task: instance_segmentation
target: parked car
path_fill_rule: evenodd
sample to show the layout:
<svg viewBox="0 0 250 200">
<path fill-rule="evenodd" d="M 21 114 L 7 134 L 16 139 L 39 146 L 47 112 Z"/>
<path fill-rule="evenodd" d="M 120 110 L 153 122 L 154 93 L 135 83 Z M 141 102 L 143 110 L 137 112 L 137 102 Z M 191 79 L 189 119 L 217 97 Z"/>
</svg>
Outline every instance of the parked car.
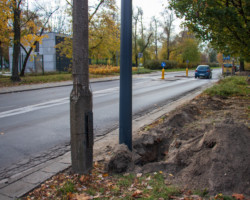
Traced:
<svg viewBox="0 0 250 200">
<path fill-rule="evenodd" d="M 200 65 L 196 68 L 195 73 L 195 78 L 200 78 L 202 77 L 210 79 L 212 78 L 212 70 L 209 65 Z"/>
</svg>

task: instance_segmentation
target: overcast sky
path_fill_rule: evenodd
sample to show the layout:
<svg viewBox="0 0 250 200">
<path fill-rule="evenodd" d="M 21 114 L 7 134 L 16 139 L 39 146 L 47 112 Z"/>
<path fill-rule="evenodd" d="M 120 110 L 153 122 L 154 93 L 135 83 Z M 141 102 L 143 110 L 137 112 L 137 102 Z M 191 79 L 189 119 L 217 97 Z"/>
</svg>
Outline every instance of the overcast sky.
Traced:
<svg viewBox="0 0 250 200">
<path fill-rule="evenodd" d="M 150 22 L 153 16 L 155 16 L 158 20 L 163 21 L 163 19 L 162 14 L 161 14 L 168 5 L 168 1 L 166 0 L 132 0 L 133 6 L 133 8 L 140 7 L 142 8 L 144 15 L 143 14 L 144 24 L 149 27 Z M 55 20 L 56 16 L 61 12 L 65 9 L 66 1 L 67 0 L 28 0 L 29 4 L 31 5 L 35 3 L 36 2 L 40 4 L 45 6 L 47 10 L 52 10 L 56 8 L 59 4 L 61 9 L 53 16 L 53 20 Z M 180 31 L 179 25 L 181 24 L 181 20 L 177 19 L 174 22 L 175 33 L 181 32 Z M 97 0 L 89 0 L 89 5 L 91 5 L 95 4 L 99 1 Z M 121 0 L 116 0 L 119 10 L 121 4 Z"/>
<path fill-rule="evenodd" d="M 163 21 L 162 13 L 168 5 L 168 1 L 166 0 L 132 0 L 133 8 L 140 7 L 142 8 L 144 16 L 143 14 L 143 16 L 145 24 L 149 25 L 150 22 L 153 16 L 155 16 L 158 20 Z M 180 30 L 179 25 L 181 24 L 181 20 L 176 18 L 174 22 L 175 33 L 176 32 L 177 34 Z M 121 0 L 116 0 L 117 2 L 118 7 L 120 8 L 121 2 Z"/>
</svg>

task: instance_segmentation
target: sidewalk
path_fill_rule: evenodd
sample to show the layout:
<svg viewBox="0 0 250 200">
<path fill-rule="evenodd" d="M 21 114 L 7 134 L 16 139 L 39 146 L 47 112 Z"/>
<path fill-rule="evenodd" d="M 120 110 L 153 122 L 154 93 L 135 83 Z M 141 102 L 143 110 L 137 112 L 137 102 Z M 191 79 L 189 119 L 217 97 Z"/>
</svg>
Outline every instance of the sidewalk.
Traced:
<svg viewBox="0 0 250 200">
<path fill-rule="evenodd" d="M 20 173 L 14 175 L 6 179 L 0 180 L 0 200 L 4 200 L 15 199 L 19 198 L 35 188 L 51 177 L 60 172 L 70 167 L 71 165 L 71 155 L 69 151 L 63 155 L 38 165 Z M 187 95 L 176 101 L 170 103 L 162 107 L 160 107 L 145 115 L 133 120 L 133 135 L 141 128 L 153 122 L 163 115 L 173 110 L 184 103 L 189 101 L 201 93 L 201 91 L 206 88 L 202 88 Z M 99 156 L 99 152 L 103 152 L 107 147 L 113 147 L 118 144 L 118 135 L 119 130 L 117 129 L 101 137 L 96 137 L 94 145 L 94 161 L 98 161 L 103 160 L 103 157 Z M 1 87 L 1 94 L 6 93 L 22 91 L 39 89 L 43 88 L 58 87 L 68 85 L 72 85 L 71 81 L 66 82 L 46 84 L 41 84 L 30 86 L 20 86 L 6 89 L 4 93 Z M 113 78 L 107 78 L 95 80 L 91 80 L 91 82 L 117 80 L 120 78 L 118 76 Z"/>
</svg>

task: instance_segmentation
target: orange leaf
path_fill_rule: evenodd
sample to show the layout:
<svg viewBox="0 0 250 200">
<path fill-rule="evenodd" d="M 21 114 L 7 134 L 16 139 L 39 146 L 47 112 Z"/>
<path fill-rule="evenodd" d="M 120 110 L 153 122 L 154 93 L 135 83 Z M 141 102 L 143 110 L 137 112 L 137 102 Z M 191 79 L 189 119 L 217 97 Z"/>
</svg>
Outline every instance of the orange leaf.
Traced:
<svg viewBox="0 0 250 200">
<path fill-rule="evenodd" d="M 238 200 L 244 200 L 245 198 L 243 194 L 237 194 L 235 193 L 231 196 L 237 199 Z"/>
<path fill-rule="evenodd" d="M 132 197 L 138 198 L 138 197 L 142 195 L 142 191 L 141 190 L 137 190 L 133 193 Z"/>
<path fill-rule="evenodd" d="M 82 184 L 83 183 L 86 177 L 84 176 L 86 175 L 82 175 L 79 180 Z"/>
<path fill-rule="evenodd" d="M 84 194 L 76 194 L 75 198 L 78 200 L 88 200 L 93 199 L 91 197 L 83 193 Z"/>
</svg>

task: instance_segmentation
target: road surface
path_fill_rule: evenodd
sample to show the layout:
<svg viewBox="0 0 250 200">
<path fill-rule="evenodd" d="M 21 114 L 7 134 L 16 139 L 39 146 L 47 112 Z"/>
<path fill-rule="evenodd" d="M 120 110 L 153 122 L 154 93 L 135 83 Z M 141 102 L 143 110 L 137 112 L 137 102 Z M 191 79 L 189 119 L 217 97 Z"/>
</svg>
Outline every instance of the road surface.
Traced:
<svg viewBox="0 0 250 200">
<path fill-rule="evenodd" d="M 69 96 L 72 86 L 61 87 L 14 93 L 0 95 L 0 169 L 11 165 L 23 159 L 28 158 L 33 155 L 43 152 L 51 148 L 62 144 L 69 143 L 70 137 L 69 110 Z M 133 118 L 143 115 L 158 107 L 166 104 L 183 96 L 188 93 L 205 85 L 211 84 L 217 80 L 220 70 L 213 70 L 213 79 L 200 79 L 180 77 L 185 75 L 185 72 L 166 73 L 165 80 L 161 80 L 161 73 L 135 76 L 133 79 Z M 119 119 L 119 80 L 113 81 L 91 83 L 91 88 L 93 95 L 94 131 L 96 137 L 103 135 L 118 127 Z M 192 76 L 194 72 L 190 72 L 189 75 Z"/>
</svg>

